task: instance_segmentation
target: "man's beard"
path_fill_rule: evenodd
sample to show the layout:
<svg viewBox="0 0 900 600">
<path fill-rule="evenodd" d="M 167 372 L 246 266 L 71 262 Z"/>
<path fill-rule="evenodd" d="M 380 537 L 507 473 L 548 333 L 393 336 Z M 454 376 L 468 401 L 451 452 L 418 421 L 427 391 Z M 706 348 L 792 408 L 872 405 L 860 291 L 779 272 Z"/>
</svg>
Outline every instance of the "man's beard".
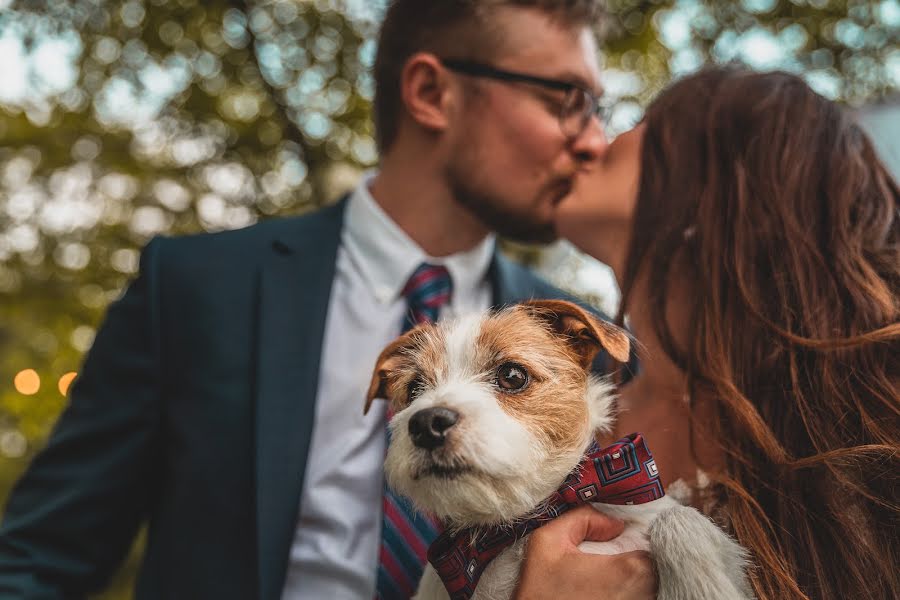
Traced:
<svg viewBox="0 0 900 600">
<path fill-rule="evenodd" d="M 519 242 L 547 244 L 556 240 L 558 236 L 553 222 L 540 222 L 525 209 L 513 210 L 505 207 L 502 200 L 495 195 L 478 188 L 467 177 L 459 177 L 451 170 L 447 177 L 451 193 L 457 202 L 472 213 L 483 224 L 503 237 Z M 560 182 L 560 196 L 564 196 L 566 183 Z"/>
</svg>

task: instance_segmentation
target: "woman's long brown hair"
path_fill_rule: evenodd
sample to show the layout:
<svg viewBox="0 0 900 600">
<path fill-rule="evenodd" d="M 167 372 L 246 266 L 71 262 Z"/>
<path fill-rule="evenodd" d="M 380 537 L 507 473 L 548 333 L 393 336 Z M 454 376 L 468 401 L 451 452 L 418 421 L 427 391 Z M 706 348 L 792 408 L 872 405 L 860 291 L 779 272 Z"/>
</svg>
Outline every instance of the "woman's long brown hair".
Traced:
<svg viewBox="0 0 900 600">
<path fill-rule="evenodd" d="M 694 437 L 701 429 L 726 457 L 725 470 L 713 474 L 712 496 L 735 536 L 753 555 L 752 584 L 759 598 L 872 599 L 900 598 L 900 325 L 900 191 L 848 110 L 814 93 L 800 78 L 786 73 L 753 73 L 733 66 L 706 70 L 674 84 L 651 105 L 645 119 L 640 182 L 632 239 L 622 283 L 622 320 L 637 280 L 648 290 L 652 324 L 668 355 L 688 374 L 693 399 L 711 403 L 713 418 L 693 419 Z M 690 297 L 687 322 L 675 325 L 666 321 L 666 304 L 675 281 Z"/>
</svg>

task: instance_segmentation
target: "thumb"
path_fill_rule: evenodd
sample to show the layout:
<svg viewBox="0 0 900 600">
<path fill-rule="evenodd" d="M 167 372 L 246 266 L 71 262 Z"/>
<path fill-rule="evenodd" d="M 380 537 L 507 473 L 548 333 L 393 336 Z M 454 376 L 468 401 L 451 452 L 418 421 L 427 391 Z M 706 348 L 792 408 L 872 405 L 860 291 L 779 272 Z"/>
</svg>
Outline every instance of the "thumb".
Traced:
<svg viewBox="0 0 900 600">
<path fill-rule="evenodd" d="M 542 529 L 554 528 L 553 534 L 557 534 L 565 541 L 577 547 L 582 541 L 605 541 L 615 538 L 624 530 L 624 522 L 604 514 L 589 505 L 585 505 L 572 510 L 564 514 Z"/>
<path fill-rule="evenodd" d="M 597 510 L 590 505 L 580 507 L 581 513 L 577 515 L 581 522 L 579 529 L 572 532 L 574 534 L 570 538 L 576 546 L 583 541 L 606 541 L 614 538 L 621 534 L 624 529 L 624 523 L 620 520 L 616 519 Z"/>
</svg>

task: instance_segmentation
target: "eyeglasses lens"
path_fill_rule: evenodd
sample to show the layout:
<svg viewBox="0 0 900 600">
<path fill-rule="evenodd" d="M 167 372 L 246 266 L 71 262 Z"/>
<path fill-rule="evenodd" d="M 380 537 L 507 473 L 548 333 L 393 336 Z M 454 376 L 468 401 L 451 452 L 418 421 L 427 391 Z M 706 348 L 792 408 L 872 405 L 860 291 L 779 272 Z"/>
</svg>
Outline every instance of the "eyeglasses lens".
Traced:
<svg viewBox="0 0 900 600">
<path fill-rule="evenodd" d="M 570 137 L 578 136 L 584 129 L 595 112 L 595 103 L 592 97 L 584 90 L 573 87 L 567 93 L 562 106 L 560 114 L 560 124 L 564 134 Z"/>
</svg>

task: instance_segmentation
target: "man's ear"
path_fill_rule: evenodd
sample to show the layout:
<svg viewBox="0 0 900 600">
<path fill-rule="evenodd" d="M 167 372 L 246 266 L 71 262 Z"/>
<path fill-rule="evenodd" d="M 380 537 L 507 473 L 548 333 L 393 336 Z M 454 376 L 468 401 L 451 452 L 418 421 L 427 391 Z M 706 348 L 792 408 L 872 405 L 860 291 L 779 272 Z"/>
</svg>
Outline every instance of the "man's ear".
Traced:
<svg viewBox="0 0 900 600">
<path fill-rule="evenodd" d="M 419 52 L 408 58 L 401 72 L 400 84 L 402 100 L 410 118 L 422 127 L 434 131 L 442 131 L 448 126 L 447 105 L 449 78 L 446 69 L 435 55 L 425 52 Z"/>
<path fill-rule="evenodd" d="M 582 366 L 588 369 L 599 351 L 603 349 L 616 360 L 622 363 L 628 362 L 630 351 L 630 339 L 628 334 L 622 329 L 597 317 L 574 303 L 561 300 L 532 300 L 521 304 L 537 318 L 549 324 L 552 331 L 563 338 L 579 359 Z"/>
<path fill-rule="evenodd" d="M 404 354 L 415 347 L 415 334 L 421 326 L 417 326 L 402 335 L 390 343 L 381 353 L 376 362 L 368 390 L 364 410 L 365 415 L 368 411 L 374 398 L 384 398 L 390 401 L 389 392 L 389 384 L 396 370 L 404 362 Z"/>
</svg>

